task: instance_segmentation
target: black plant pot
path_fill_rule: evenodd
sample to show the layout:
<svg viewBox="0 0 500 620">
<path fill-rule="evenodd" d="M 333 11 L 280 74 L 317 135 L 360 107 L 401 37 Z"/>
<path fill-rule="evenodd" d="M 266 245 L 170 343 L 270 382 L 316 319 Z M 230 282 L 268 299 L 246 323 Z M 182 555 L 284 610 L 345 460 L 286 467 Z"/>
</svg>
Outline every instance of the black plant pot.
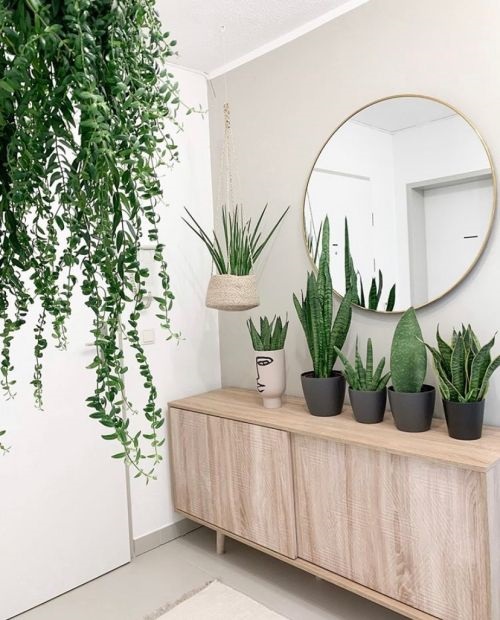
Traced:
<svg viewBox="0 0 500 620">
<path fill-rule="evenodd" d="M 356 421 L 361 423 L 370 424 L 382 422 L 384 417 L 387 397 L 387 392 L 386 388 L 378 391 L 362 391 L 349 388 L 350 403 L 353 410 L 354 417 Z"/>
<path fill-rule="evenodd" d="M 454 402 L 443 400 L 445 414 L 449 436 L 455 439 L 464 440 L 476 440 L 481 438 L 484 418 L 485 399 L 481 400 L 483 401 L 463 403 Z"/>
<path fill-rule="evenodd" d="M 432 422 L 435 402 L 435 387 L 424 384 L 421 391 L 416 393 L 398 392 L 391 386 L 388 391 L 390 404 L 395 424 L 398 430 L 406 432 L 423 432 L 429 430 Z"/>
<path fill-rule="evenodd" d="M 346 384 L 344 376 L 339 371 L 334 371 L 331 377 L 325 378 L 317 378 L 312 371 L 301 374 L 301 379 L 303 391 L 308 409 L 311 414 L 317 416 L 332 416 L 340 414 L 344 403 Z"/>
</svg>

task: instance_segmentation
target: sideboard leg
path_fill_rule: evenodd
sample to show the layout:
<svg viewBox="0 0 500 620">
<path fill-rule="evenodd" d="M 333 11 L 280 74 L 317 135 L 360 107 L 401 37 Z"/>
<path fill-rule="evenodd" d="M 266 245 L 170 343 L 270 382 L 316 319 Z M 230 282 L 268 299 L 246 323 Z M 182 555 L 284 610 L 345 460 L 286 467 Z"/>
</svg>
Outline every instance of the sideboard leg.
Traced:
<svg viewBox="0 0 500 620">
<path fill-rule="evenodd" d="M 225 535 L 220 532 L 221 531 L 216 531 L 216 551 L 218 555 L 224 554 L 225 548 L 224 550 L 225 544 Z"/>
</svg>

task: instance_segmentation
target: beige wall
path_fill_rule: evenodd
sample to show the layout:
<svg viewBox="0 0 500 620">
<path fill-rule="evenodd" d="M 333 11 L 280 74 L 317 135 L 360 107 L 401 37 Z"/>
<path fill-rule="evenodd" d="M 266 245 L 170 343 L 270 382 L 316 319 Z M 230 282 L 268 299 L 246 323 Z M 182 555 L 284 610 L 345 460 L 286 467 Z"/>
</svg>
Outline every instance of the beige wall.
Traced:
<svg viewBox="0 0 500 620">
<path fill-rule="evenodd" d="M 227 75 L 242 199 L 247 213 L 255 216 L 268 201 L 273 218 L 288 205 L 293 206 L 285 223 L 259 268 L 261 306 L 251 312 L 252 316 L 288 313 L 292 324 L 287 344 L 288 392 L 300 394 L 300 372 L 311 368 L 304 337 L 292 305 L 292 292 L 299 292 L 304 285 L 309 262 L 303 243 L 301 222 L 303 197 L 310 169 L 324 141 L 339 123 L 354 110 L 375 99 L 396 93 L 419 93 L 434 96 L 455 105 L 476 124 L 492 151 L 494 161 L 500 162 L 500 2 L 496 0 L 373 0 L 369 3 L 274 51 L 234 70 Z M 471 322 L 483 340 L 500 328 L 500 234 L 497 220 L 486 252 L 468 279 L 446 298 L 418 312 L 425 338 L 432 340 L 438 321 L 444 334 L 456 323 Z M 254 387 L 254 371 L 250 343 L 245 324 L 246 313 L 220 313 L 220 332 L 223 385 Z M 364 341 L 371 335 L 377 354 L 388 354 L 396 317 L 355 310 L 346 351 L 351 354 L 356 334 Z M 223 76 L 214 80 L 210 104 L 213 171 L 216 189 L 222 136 Z M 492 383 L 487 411 L 488 422 L 500 424 L 500 371 Z"/>
</svg>

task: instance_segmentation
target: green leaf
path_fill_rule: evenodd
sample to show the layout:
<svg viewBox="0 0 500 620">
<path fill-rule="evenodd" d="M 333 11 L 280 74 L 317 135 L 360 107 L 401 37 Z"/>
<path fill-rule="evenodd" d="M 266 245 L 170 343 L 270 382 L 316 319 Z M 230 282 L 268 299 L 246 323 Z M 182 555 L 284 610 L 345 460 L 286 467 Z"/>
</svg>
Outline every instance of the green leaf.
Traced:
<svg viewBox="0 0 500 620">
<path fill-rule="evenodd" d="M 391 288 L 389 294 L 386 309 L 387 312 L 392 312 L 394 309 L 396 298 L 396 284 L 394 284 Z"/>
<path fill-rule="evenodd" d="M 466 391 L 466 357 L 464 337 L 460 334 L 452 353 L 450 364 L 452 384 L 459 395 L 465 397 Z"/>
<path fill-rule="evenodd" d="M 479 395 L 481 390 L 486 372 L 490 365 L 491 361 L 491 357 L 490 353 L 495 341 L 495 336 L 489 342 L 480 349 L 475 357 L 474 357 L 471 368 L 470 381 L 470 390 L 474 390 L 474 394 Z"/>
<path fill-rule="evenodd" d="M 372 385 L 377 386 L 381 380 L 382 374 L 382 373 L 384 369 L 386 361 L 385 357 L 383 357 L 379 362 L 377 366 L 373 375 L 372 381 Z"/>
<path fill-rule="evenodd" d="M 10 94 L 14 93 L 15 89 L 11 83 L 7 80 L 3 79 L 4 80 L 0 80 L 0 88 Z"/>
<path fill-rule="evenodd" d="M 362 389 L 360 384 L 359 377 L 355 369 L 340 349 L 336 348 L 336 352 L 344 367 L 346 378 L 349 385 L 352 389 L 358 390 Z"/>
<path fill-rule="evenodd" d="M 451 378 L 451 359 L 453 350 L 452 347 L 445 342 L 440 335 L 438 325 L 436 333 L 436 339 L 438 344 L 438 348 L 441 355 L 442 363 L 443 367 L 450 378 Z"/>
<path fill-rule="evenodd" d="M 380 379 L 376 385 L 377 386 L 373 388 L 375 391 L 380 391 L 386 388 L 386 387 L 391 376 L 391 372 L 388 372 L 380 378 Z"/>
<path fill-rule="evenodd" d="M 356 373 L 359 379 L 359 383 L 361 387 L 361 389 L 365 390 L 367 389 L 367 385 L 366 372 L 361 359 L 359 352 L 358 344 L 358 340 L 356 340 L 355 359 L 355 367 Z"/>
<path fill-rule="evenodd" d="M 373 380 L 373 348 L 371 338 L 368 338 L 367 345 L 366 369 L 366 383 L 369 390 Z"/>
<path fill-rule="evenodd" d="M 396 391 L 413 393 L 421 391 L 425 378 L 427 367 L 426 349 L 422 338 L 422 334 L 414 308 L 409 308 L 402 316 L 396 328 L 393 338 L 391 350 L 391 370 L 393 387 Z"/>
<path fill-rule="evenodd" d="M 478 397 L 477 395 L 477 400 L 483 400 L 488 392 L 489 385 L 489 381 L 492 375 L 495 371 L 500 365 L 500 356 L 498 356 L 490 363 L 484 375 L 479 392 Z"/>
<path fill-rule="evenodd" d="M 368 304 L 369 309 L 376 310 L 378 306 L 378 297 L 377 286 L 375 278 L 372 278 L 370 289 L 369 291 Z"/>
</svg>

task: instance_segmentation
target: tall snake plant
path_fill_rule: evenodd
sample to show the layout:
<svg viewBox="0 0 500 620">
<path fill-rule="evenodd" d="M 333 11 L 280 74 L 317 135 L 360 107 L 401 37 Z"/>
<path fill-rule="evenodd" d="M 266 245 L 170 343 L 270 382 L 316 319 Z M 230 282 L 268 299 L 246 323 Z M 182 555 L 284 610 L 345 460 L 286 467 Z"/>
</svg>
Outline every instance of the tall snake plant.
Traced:
<svg viewBox="0 0 500 620">
<path fill-rule="evenodd" d="M 305 334 L 313 365 L 314 376 L 318 378 L 326 378 L 330 376 L 337 357 L 336 349 L 341 349 L 344 345 L 351 322 L 353 294 L 356 286 L 356 278 L 353 268 L 350 275 L 350 283 L 335 315 L 333 305 L 333 290 L 330 269 L 330 229 L 328 216 L 323 223 L 321 253 L 317 275 L 313 272 L 308 273 L 306 293 L 302 293 L 300 302 L 294 293 L 293 298 L 295 308 Z"/>
</svg>

